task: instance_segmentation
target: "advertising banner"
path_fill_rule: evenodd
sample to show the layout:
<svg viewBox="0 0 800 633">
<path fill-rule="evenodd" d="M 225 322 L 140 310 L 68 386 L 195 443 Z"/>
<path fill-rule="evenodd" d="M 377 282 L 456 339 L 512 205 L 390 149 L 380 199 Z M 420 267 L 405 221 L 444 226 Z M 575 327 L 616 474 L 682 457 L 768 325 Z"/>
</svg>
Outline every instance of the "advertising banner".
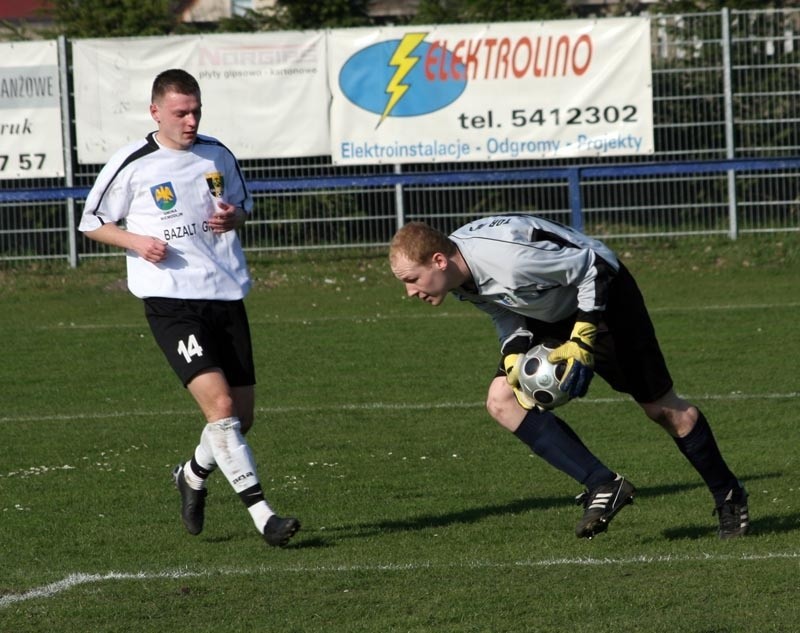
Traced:
<svg viewBox="0 0 800 633">
<path fill-rule="evenodd" d="M 115 150 L 128 142 L 144 136 L 157 127 L 149 115 L 150 93 L 153 80 L 158 73 L 169 68 L 182 68 L 195 76 L 201 86 L 203 110 L 200 132 L 217 138 L 232 150 L 239 159 L 294 157 L 330 154 L 328 119 L 329 94 L 326 75 L 324 31 L 262 33 L 77 40 L 73 43 L 77 150 L 79 163 L 104 163 Z"/>
<path fill-rule="evenodd" d="M 636 17 L 607 19 L 333 30 L 329 33 L 328 70 L 331 94 L 331 149 L 334 163 L 390 163 L 546 159 L 650 154 L 654 151 L 650 54 L 650 27 L 648 19 Z"/>
<path fill-rule="evenodd" d="M 0 43 L 0 179 L 23 179 L 57 177 L 64 177 L 64 161 L 57 43 L 53 41 Z"/>
</svg>

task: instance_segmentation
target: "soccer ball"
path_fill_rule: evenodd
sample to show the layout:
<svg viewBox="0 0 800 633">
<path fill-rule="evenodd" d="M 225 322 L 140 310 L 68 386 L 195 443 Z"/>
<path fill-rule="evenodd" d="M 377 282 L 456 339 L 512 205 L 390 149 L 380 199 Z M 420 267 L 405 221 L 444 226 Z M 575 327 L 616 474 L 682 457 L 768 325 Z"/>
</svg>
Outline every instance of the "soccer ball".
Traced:
<svg viewBox="0 0 800 633">
<path fill-rule="evenodd" d="M 566 370 L 566 361 L 560 361 L 554 364 L 548 361 L 547 357 L 556 345 L 539 344 L 530 349 L 525 355 L 520 368 L 519 381 L 522 391 L 534 401 L 541 409 L 553 409 L 566 403 L 570 398 L 568 393 L 560 390 L 560 384 Z"/>
</svg>

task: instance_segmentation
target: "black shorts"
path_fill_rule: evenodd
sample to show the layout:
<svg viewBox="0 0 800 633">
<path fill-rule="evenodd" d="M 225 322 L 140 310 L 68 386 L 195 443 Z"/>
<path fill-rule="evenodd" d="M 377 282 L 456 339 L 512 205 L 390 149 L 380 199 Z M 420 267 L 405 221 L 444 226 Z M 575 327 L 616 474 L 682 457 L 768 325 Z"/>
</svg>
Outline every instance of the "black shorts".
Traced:
<svg viewBox="0 0 800 633">
<path fill-rule="evenodd" d="M 171 366 L 185 387 L 199 371 L 214 368 L 220 368 L 231 387 L 255 385 L 255 374 L 249 325 L 243 301 L 188 300 L 165 298 L 146 298 L 144 304 L 146 317 L 156 341 L 161 348 Z"/>
<path fill-rule="evenodd" d="M 594 353 L 595 359 L 595 373 L 603 378 L 614 390 L 629 394 L 639 403 L 653 402 L 669 392 L 674 385 L 657 340 L 654 328 L 641 293 L 633 277 L 625 267 L 620 264 L 620 270 L 610 284 L 607 307 L 599 324 Z M 534 335 L 534 344 L 545 342 L 563 342 L 569 338 L 575 321 L 575 316 L 558 322 L 549 323 L 527 318 L 528 327 Z M 501 362 L 497 375 L 505 375 Z"/>
</svg>

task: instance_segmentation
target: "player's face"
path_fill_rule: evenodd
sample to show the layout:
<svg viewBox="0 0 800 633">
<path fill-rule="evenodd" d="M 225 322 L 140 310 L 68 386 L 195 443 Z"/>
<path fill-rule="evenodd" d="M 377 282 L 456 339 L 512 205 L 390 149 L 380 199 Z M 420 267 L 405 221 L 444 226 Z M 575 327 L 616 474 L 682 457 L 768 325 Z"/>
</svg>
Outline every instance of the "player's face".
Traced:
<svg viewBox="0 0 800 633">
<path fill-rule="evenodd" d="M 396 255 L 391 263 L 392 273 L 404 284 L 408 296 L 417 298 L 434 306 L 440 305 L 445 299 L 450 290 L 447 273 L 447 258 L 440 253 L 436 253 L 430 262 L 421 264 L 412 262 L 403 255 Z"/>
<path fill-rule="evenodd" d="M 201 116 L 201 103 L 198 95 L 181 94 L 176 92 L 168 92 L 155 103 L 151 104 L 150 109 L 151 115 L 158 124 L 158 140 L 162 145 L 171 149 L 185 150 L 192 146 L 196 138 Z"/>
</svg>

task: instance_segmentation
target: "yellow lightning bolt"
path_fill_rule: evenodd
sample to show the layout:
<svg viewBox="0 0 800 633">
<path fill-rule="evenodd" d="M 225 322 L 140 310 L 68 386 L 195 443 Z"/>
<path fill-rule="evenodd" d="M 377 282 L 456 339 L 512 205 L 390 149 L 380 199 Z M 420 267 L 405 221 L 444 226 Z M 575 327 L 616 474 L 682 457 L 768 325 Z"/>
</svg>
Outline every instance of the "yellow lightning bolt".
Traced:
<svg viewBox="0 0 800 633">
<path fill-rule="evenodd" d="M 412 52 L 428 33 L 410 33 L 405 35 L 390 59 L 389 65 L 397 68 L 385 91 L 390 97 L 376 128 L 382 123 L 410 87 L 405 84 L 401 83 L 418 61 L 419 57 L 411 56 Z"/>
</svg>

